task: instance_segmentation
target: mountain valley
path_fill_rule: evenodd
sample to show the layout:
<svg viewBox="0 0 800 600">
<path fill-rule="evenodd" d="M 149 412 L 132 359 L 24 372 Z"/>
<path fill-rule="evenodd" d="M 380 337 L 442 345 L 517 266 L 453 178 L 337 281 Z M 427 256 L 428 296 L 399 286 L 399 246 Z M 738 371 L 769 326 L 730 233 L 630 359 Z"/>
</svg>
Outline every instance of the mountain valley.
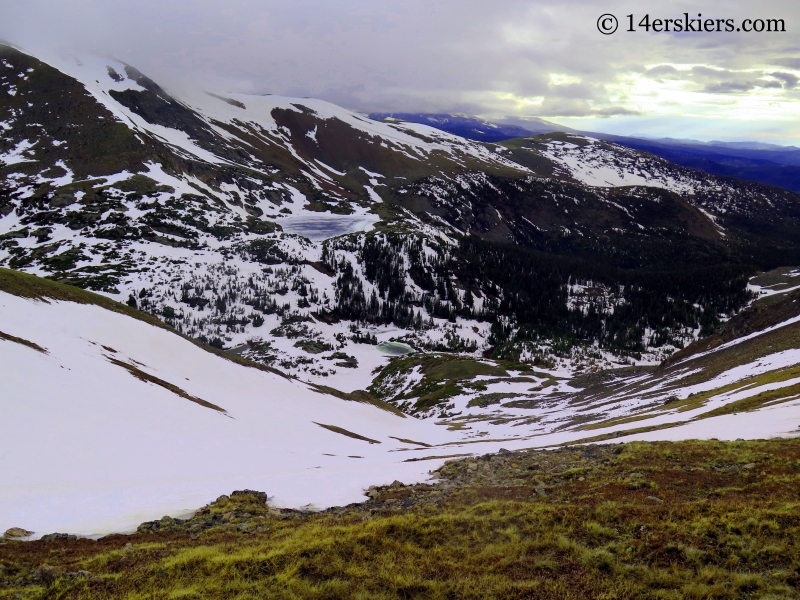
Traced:
<svg viewBox="0 0 800 600">
<path fill-rule="evenodd" d="M 65 56 L 1 46 L 0 68 L 0 351 L 22 405 L 8 414 L 12 431 L 0 470 L 16 475 L 0 496 L 0 528 L 25 526 L 38 536 L 58 527 L 84 535 L 127 530 L 146 520 L 193 510 L 217 495 L 268 483 L 274 506 L 319 508 L 356 501 L 368 485 L 421 482 L 452 457 L 587 442 L 795 436 L 800 422 L 800 307 L 800 196 L 788 190 L 697 171 L 644 151 L 578 133 L 553 131 L 483 143 L 393 117 L 379 120 L 318 100 L 205 91 L 173 95 L 130 65 L 102 56 Z M 39 443 L 30 430 L 47 439 L 54 461 L 46 470 L 12 457 L 11 444 L 32 461 Z M 70 420 L 58 412 L 67 403 Z"/>
</svg>

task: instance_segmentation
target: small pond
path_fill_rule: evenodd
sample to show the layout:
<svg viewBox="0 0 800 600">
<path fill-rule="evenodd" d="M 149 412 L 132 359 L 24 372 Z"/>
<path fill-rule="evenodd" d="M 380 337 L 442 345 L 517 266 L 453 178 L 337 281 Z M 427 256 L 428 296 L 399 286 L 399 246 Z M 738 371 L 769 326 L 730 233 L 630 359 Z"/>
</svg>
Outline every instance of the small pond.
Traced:
<svg viewBox="0 0 800 600">
<path fill-rule="evenodd" d="M 398 342 L 385 342 L 378 345 L 377 348 L 381 353 L 393 356 L 401 356 L 414 353 L 415 351 L 411 346 Z"/>
</svg>

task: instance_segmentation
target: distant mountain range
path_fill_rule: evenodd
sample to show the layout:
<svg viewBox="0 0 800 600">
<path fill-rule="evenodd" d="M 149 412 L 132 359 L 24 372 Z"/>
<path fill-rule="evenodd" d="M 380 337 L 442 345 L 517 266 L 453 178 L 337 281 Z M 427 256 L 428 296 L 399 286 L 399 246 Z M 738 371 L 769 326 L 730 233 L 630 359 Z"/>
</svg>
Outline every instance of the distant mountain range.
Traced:
<svg viewBox="0 0 800 600">
<path fill-rule="evenodd" d="M 691 140 L 669 138 L 653 139 L 574 130 L 543 119 L 505 119 L 494 122 L 468 115 L 435 113 L 372 113 L 369 117 L 378 120 L 395 119 L 400 121 L 424 124 L 472 140 L 487 142 L 498 142 L 518 137 L 526 137 L 555 132 L 579 133 L 627 147 L 652 153 L 677 164 L 717 175 L 741 179 L 779 187 L 800 193 L 800 148 L 788 147 L 756 142 L 724 142 L 720 141 L 702 142 Z"/>
<path fill-rule="evenodd" d="M 395 120 L 401 122 L 419 123 L 469 139 L 477 141 L 490 142 L 497 142 L 518 137 L 526 137 L 538 134 L 556 132 L 569 132 L 574 130 L 540 119 L 526 119 L 524 127 L 517 124 L 497 122 L 491 122 L 477 117 L 459 114 L 427 113 L 370 113 L 369 118 L 376 120 Z"/>
</svg>

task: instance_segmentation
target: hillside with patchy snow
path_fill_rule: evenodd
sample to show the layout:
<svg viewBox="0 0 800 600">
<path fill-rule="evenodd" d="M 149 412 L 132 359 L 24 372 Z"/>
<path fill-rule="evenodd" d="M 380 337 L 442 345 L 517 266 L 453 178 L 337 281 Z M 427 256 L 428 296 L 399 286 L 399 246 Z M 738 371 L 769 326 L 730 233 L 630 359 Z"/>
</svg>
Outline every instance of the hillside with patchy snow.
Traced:
<svg viewBox="0 0 800 600">
<path fill-rule="evenodd" d="M 266 490 L 276 505 L 321 507 L 358 501 L 367 485 L 396 478 L 418 480 L 427 476 L 428 463 L 404 463 L 411 449 L 452 440 L 446 429 L 368 403 L 342 399 L 282 375 L 241 364 L 211 353 L 168 330 L 97 305 L 45 298 L 33 299 L 0 291 L 0 358 L 3 386 L 0 413 L 4 429 L 0 450 L 0 530 L 22 523 L 41 534 L 60 529 L 87 534 L 135 527 L 143 520 L 194 509 L 212 497 L 241 488 Z"/>
<path fill-rule="evenodd" d="M 477 143 L 416 123 L 380 122 L 318 100 L 203 92 L 173 96 L 133 67 L 110 58 L 21 52 L 4 46 L 0 71 L 0 264 L 96 290 L 157 316 L 183 333 L 311 380 L 351 390 L 366 387 L 386 359 L 378 344 L 401 341 L 420 351 L 445 351 L 554 364 L 616 364 L 630 360 L 657 362 L 704 334 L 748 302 L 742 272 L 730 271 L 718 283 L 703 272 L 692 279 L 714 281 L 715 293 L 681 281 L 662 291 L 656 278 L 630 277 L 613 269 L 682 269 L 731 263 L 766 265 L 781 253 L 792 264 L 794 231 L 800 230 L 797 197 L 789 193 L 703 175 L 645 154 L 578 136 L 553 134 L 495 144 Z M 669 297 L 673 305 L 642 307 L 646 295 Z M 554 265 L 539 266 L 536 251 L 553 255 Z M 598 268 L 557 261 L 577 255 Z M 520 272 L 505 274 L 496 264 L 522 266 Z"/>
<path fill-rule="evenodd" d="M 553 133 L 489 144 L 474 142 L 422 125 L 389 120 L 384 123 L 318 100 L 206 92 L 171 94 L 131 66 L 106 57 L 53 55 L 1 46 L 0 51 L 0 265 L 7 284 L 0 293 L 0 417 L 7 426 L 0 447 L 0 530 L 5 525 L 88 533 L 123 529 L 164 513 L 177 514 L 237 488 L 265 489 L 277 505 L 318 507 L 358 500 L 365 486 L 395 479 L 419 481 L 446 456 L 588 440 L 793 435 L 798 414 L 796 270 L 783 267 L 800 264 L 800 197 L 784 190 L 700 173 L 638 151 L 577 135 Z M 8 283 L 22 271 L 47 278 L 52 300 L 32 299 Z M 78 297 L 50 279 L 97 292 Z"/>
<path fill-rule="evenodd" d="M 39 535 L 57 530 L 87 535 L 128 529 L 148 519 L 187 514 L 210 499 L 234 489 L 265 490 L 273 506 L 320 508 L 359 501 L 368 485 L 422 481 L 449 457 L 575 442 L 614 439 L 758 438 L 797 435 L 800 422 L 800 332 L 795 294 L 790 285 L 760 281 L 775 291 L 748 310 L 733 326 L 750 332 L 728 341 L 725 333 L 659 369 L 630 367 L 613 372 L 584 375 L 494 361 L 442 360 L 432 353 L 414 365 L 395 360 L 369 393 L 346 394 L 327 388 L 318 388 L 245 361 L 210 352 L 140 313 L 95 295 L 9 271 L 0 271 L 0 362 L 4 386 L 0 407 L 5 432 L 0 441 L 0 529 L 23 527 Z M 407 418 L 377 397 L 401 407 L 399 397 L 416 386 L 411 398 L 439 397 L 438 419 Z"/>
</svg>

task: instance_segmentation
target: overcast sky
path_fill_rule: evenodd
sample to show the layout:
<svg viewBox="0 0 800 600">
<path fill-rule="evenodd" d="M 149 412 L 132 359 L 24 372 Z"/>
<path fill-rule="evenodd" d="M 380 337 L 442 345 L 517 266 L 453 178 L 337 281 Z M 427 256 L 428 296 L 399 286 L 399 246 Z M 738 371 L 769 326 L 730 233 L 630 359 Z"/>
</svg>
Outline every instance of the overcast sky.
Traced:
<svg viewBox="0 0 800 600">
<path fill-rule="evenodd" d="M 650 2 L 567 0 L 193 0 L 0 0 L 0 37 L 30 50 L 43 44 L 111 54 L 131 64 L 170 89 L 193 85 L 225 91 L 318 97 L 361 111 L 428 112 L 461 112 L 488 117 L 541 117 L 576 128 L 617 133 L 708 139 L 748 139 L 800 146 L 800 4 L 797 0 Z M 745 19 L 784 19 L 786 33 L 689 32 L 683 33 L 627 32 L 629 13 L 637 24 L 648 13 L 651 19 L 680 19 L 686 11 L 691 18 L 732 19 L 737 27 Z M 608 12 L 619 18 L 619 29 L 612 35 L 602 35 L 597 28 L 598 16 Z"/>
</svg>

